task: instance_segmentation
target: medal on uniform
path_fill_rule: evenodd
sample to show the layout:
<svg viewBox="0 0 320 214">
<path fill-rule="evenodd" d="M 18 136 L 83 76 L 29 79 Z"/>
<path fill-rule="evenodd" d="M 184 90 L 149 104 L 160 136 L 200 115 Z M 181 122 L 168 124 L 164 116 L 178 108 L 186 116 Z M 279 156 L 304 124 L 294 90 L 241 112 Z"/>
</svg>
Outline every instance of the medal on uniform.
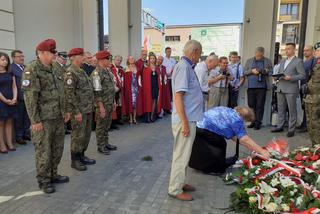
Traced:
<svg viewBox="0 0 320 214">
<path fill-rule="evenodd" d="M 97 71 L 94 71 L 93 78 L 93 85 L 94 91 L 101 91 L 102 89 L 100 76 L 99 76 Z"/>
<path fill-rule="evenodd" d="M 72 79 L 68 79 L 67 81 L 67 85 L 71 85 L 72 83 Z"/>
</svg>

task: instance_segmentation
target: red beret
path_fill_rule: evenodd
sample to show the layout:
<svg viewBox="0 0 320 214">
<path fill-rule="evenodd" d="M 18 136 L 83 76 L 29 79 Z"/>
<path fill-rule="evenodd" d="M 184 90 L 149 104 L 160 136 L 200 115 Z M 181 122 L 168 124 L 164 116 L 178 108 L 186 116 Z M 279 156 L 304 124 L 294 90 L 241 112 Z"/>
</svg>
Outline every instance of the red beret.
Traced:
<svg viewBox="0 0 320 214">
<path fill-rule="evenodd" d="M 54 54 L 58 51 L 54 50 L 56 49 L 56 44 L 55 40 L 51 39 L 46 39 L 48 40 L 45 40 L 41 42 L 37 45 L 36 50 L 41 51 L 48 51 Z"/>
<path fill-rule="evenodd" d="M 74 48 L 70 50 L 68 54 L 68 56 L 69 58 L 73 56 L 79 55 L 83 55 L 84 53 L 84 49 L 82 48 Z"/>
<path fill-rule="evenodd" d="M 109 52 L 105 50 L 101 51 L 100 51 L 95 54 L 97 55 L 95 55 L 97 60 L 108 59 L 109 59 L 110 55 L 111 56 L 110 52 Z"/>
</svg>

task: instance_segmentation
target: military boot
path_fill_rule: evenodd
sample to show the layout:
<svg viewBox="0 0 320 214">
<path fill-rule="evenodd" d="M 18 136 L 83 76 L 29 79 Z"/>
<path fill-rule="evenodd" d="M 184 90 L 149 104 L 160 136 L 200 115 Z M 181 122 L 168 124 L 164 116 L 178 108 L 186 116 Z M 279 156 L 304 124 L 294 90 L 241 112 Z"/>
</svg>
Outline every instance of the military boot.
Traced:
<svg viewBox="0 0 320 214">
<path fill-rule="evenodd" d="M 79 153 L 72 153 L 71 156 L 72 160 L 71 167 L 79 171 L 83 171 L 87 170 L 87 167 L 83 164 L 80 162 L 80 158 L 81 154 Z"/>
<path fill-rule="evenodd" d="M 39 183 L 39 187 L 44 193 L 49 194 L 54 193 L 55 191 L 55 187 L 49 182 L 45 182 L 43 183 Z"/>
<path fill-rule="evenodd" d="M 92 165 L 96 163 L 97 162 L 93 159 L 91 159 L 86 156 L 85 157 L 84 151 L 83 151 L 80 156 L 80 162 L 85 165 Z"/>
</svg>

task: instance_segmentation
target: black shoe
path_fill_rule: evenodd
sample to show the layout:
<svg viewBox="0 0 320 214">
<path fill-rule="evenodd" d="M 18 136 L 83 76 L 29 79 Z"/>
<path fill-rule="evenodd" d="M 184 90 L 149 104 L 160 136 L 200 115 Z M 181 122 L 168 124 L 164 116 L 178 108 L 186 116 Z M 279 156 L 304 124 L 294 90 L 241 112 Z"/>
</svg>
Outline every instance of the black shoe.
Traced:
<svg viewBox="0 0 320 214">
<path fill-rule="evenodd" d="M 16 142 L 17 144 L 24 145 L 26 144 L 26 140 L 25 142 L 24 140 L 20 138 L 21 139 L 17 139 Z"/>
<path fill-rule="evenodd" d="M 308 127 L 299 127 L 297 131 L 300 133 L 304 133 L 308 131 L 307 128 Z"/>
<path fill-rule="evenodd" d="M 254 128 L 255 126 L 255 122 L 252 122 L 251 124 L 246 127 L 248 128 Z"/>
<path fill-rule="evenodd" d="M 117 150 L 117 147 L 108 143 L 105 145 L 105 147 L 106 149 L 111 150 Z"/>
<path fill-rule="evenodd" d="M 119 128 L 120 127 L 116 126 L 113 122 L 110 127 L 110 129 L 119 130 Z"/>
<path fill-rule="evenodd" d="M 44 193 L 49 194 L 54 193 L 55 191 L 55 187 L 50 183 L 39 183 L 39 187 Z"/>
<path fill-rule="evenodd" d="M 65 135 L 67 135 L 71 134 L 71 132 L 67 130 L 65 130 Z"/>
<path fill-rule="evenodd" d="M 111 154 L 109 150 L 106 148 L 98 148 L 98 152 L 103 154 L 106 155 L 110 155 Z"/>
<path fill-rule="evenodd" d="M 290 132 L 290 130 L 287 134 L 287 138 L 288 136 L 289 138 L 294 136 L 295 132 L 293 131 Z"/>
<path fill-rule="evenodd" d="M 71 167 L 79 171 L 86 171 L 87 169 L 87 168 L 84 164 L 79 161 L 81 160 L 72 160 Z"/>
<path fill-rule="evenodd" d="M 69 181 L 69 177 L 68 176 L 64 176 L 58 175 L 54 177 L 51 179 L 52 184 L 53 183 L 68 183 Z"/>
<path fill-rule="evenodd" d="M 83 152 L 80 157 L 80 162 L 85 165 L 91 165 L 96 164 L 96 161 L 93 159 L 91 159 L 84 155 L 84 152 Z"/>
<path fill-rule="evenodd" d="M 120 120 L 119 119 L 116 123 L 119 125 L 124 125 L 124 122 Z"/>
<path fill-rule="evenodd" d="M 24 135 L 23 140 L 27 141 L 31 141 L 31 137 L 28 135 L 26 136 L 25 137 Z"/>
<path fill-rule="evenodd" d="M 261 124 L 259 123 L 255 123 L 254 130 L 260 130 L 261 128 Z"/>
<path fill-rule="evenodd" d="M 272 133 L 283 132 L 284 131 L 283 128 L 276 128 L 271 130 Z"/>
</svg>

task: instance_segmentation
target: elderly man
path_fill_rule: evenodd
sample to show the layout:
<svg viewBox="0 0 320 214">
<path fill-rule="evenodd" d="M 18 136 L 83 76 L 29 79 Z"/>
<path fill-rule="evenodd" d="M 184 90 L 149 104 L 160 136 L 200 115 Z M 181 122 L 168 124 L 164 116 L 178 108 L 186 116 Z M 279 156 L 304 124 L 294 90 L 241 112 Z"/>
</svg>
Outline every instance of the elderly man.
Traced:
<svg viewBox="0 0 320 214">
<path fill-rule="evenodd" d="M 230 53 L 230 63 L 228 66 L 228 68 L 231 74 L 234 78 L 234 80 L 229 82 L 229 96 L 228 107 L 233 108 L 237 106 L 238 104 L 239 91 L 241 86 L 243 85 L 245 79 L 244 74 L 243 68 L 239 60 L 238 52 L 234 51 L 233 51 L 231 52 Z"/>
<path fill-rule="evenodd" d="M 234 78 L 228 69 L 228 58 L 223 56 L 219 58 L 219 68 L 210 71 L 210 77 L 211 83 L 209 97 L 208 105 L 208 109 L 218 106 L 227 106 L 228 104 L 228 98 L 229 94 L 228 89 L 229 82 L 233 80 Z"/>
<path fill-rule="evenodd" d="M 10 67 L 11 72 L 13 73 L 16 79 L 16 81 L 18 92 L 18 115 L 15 119 L 14 121 L 15 135 L 16 143 L 21 144 L 26 144 L 27 139 L 28 140 L 32 140 L 30 138 L 30 122 L 25 105 L 24 99 L 23 96 L 23 92 L 21 86 L 22 81 L 21 81 L 23 74 L 25 66 L 24 65 L 24 55 L 22 51 L 18 50 L 15 50 L 11 52 L 11 56 L 13 60 L 13 62 Z"/>
<path fill-rule="evenodd" d="M 287 107 L 289 111 L 289 129 L 286 137 L 293 137 L 295 133 L 295 128 L 297 120 L 297 98 L 299 94 L 299 80 L 303 80 L 305 77 L 305 72 L 302 60 L 295 56 L 295 51 L 296 45 L 293 43 L 287 43 L 285 48 L 286 52 L 287 59 L 281 61 L 278 74 L 282 74 L 277 84 L 277 92 L 278 114 L 278 123 L 276 128 L 270 132 L 282 132 L 285 124 L 286 113 Z"/>
<path fill-rule="evenodd" d="M 72 159 L 71 167 L 79 171 L 84 171 L 87 169 L 86 165 L 95 164 L 96 161 L 85 156 L 85 151 L 87 150 L 91 135 L 91 130 L 92 116 L 94 93 L 93 89 L 93 85 L 90 79 L 86 73 L 81 67 L 84 59 L 84 52 L 82 48 L 74 48 L 69 51 L 68 56 L 72 64 L 68 68 L 65 75 L 66 109 L 68 113 L 71 117 L 72 130 L 71 137 L 71 144 L 70 148 L 71 152 L 71 161 Z"/>
<path fill-rule="evenodd" d="M 193 147 L 189 165 L 190 167 L 201 171 L 205 173 L 224 173 L 228 166 L 226 163 L 226 139 L 231 139 L 235 142 L 239 141 L 243 145 L 250 150 L 260 153 L 267 158 L 270 156 L 269 152 L 261 147 L 250 138 L 247 133 L 245 127 L 245 122 L 254 120 L 254 113 L 250 108 L 237 106 L 233 109 L 225 107 L 217 107 L 209 109 L 208 111 L 204 113 L 204 119 L 200 122 L 197 123 L 197 129 L 195 141 Z"/>
<path fill-rule="evenodd" d="M 96 64 L 95 60 L 93 56 L 90 52 L 86 51 L 84 54 L 84 60 L 81 66 L 82 69 L 86 72 L 89 77 L 95 68 L 95 64 Z"/>
<path fill-rule="evenodd" d="M 170 94 L 172 100 L 172 89 L 171 78 L 173 69 L 176 63 L 177 63 L 175 59 L 171 57 L 172 51 L 171 47 L 166 47 L 165 50 L 165 55 L 163 61 L 163 65 L 165 66 L 168 79 L 169 89 L 170 87 Z"/>
<path fill-rule="evenodd" d="M 206 103 L 209 99 L 209 86 L 215 80 L 211 79 L 209 81 L 209 72 L 213 69 L 218 65 L 218 57 L 214 55 L 209 55 L 206 59 L 205 61 L 201 62 L 196 65 L 195 70 L 197 76 L 200 84 L 204 100 L 204 110 L 205 112 L 206 104 Z"/>
<path fill-rule="evenodd" d="M 319 42 L 314 45 L 315 52 L 315 57 L 317 58 L 317 62 L 310 74 L 310 78 L 308 80 L 308 86 L 307 95 L 305 99 L 305 106 L 307 119 L 308 131 L 311 141 L 313 145 L 320 144 L 319 132 L 320 128 L 320 90 L 319 91 L 320 85 L 320 42 Z"/>
<path fill-rule="evenodd" d="M 197 41 L 193 40 L 189 40 L 184 47 L 184 55 L 179 62 L 174 68 L 172 76 L 172 88 L 174 96 L 172 119 L 172 130 L 174 139 L 173 152 L 171 171 L 168 193 L 171 196 L 180 200 L 187 201 L 193 200 L 192 196 L 186 192 L 195 190 L 195 188 L 190 185 L 186 184 L 186 170 L 190 157 L 193 142 L 195 137 L 196 127 L 196 122 L 202 120 L 203 102 L 203 98 L 201 89 L 194 70 L 194 65 L 198 62 L 202 52 L 202 45 Z"/>
<path fill-rule="evenodd" d="M 22 80 L 22 88 L 24 91 L 24 98 L 27 110 L 30 117 L 32 132 L 32 139 L 35 149 L 37 176 L 40 189 L 47 194 L 55 192 L 55 188 L 53 183 L 64 183 L 69 182 L 69 177 L 58 175 L 58 166 L 63 155 L 64 143 L 64 130 L 63 121 L 67 122 L 70 118 L 70 115 L 65 115 L 64 108 L 64 96 L 63 77 L 61 73 L 57 72 L 52 64 L 56 53 L 56 42 L 52 39 L 48 39 L 43 41 L 36 47 L 38 59 L 34 61 L 26 67 Z"/>
<path fill-rule="evenodd" d="M 255 114 L 255 121 L 251 122 L 248 128 L 253 128 L 256 130 L 260 130 L 262 122 L 264 113 L 265 102 L 266 98 L 266 94 L 268 86 L 268 76 L 272 69 L 272 63 L 270 59 L 264 57 L 264 47 L 257 47 L 255 53 L 255 57 L 248 59 L 245 65 L 245 74 L 248 79 L 248 91 L 247 89 L 248 103 L 249 107 L 253 109 Z"/>
<path fill-rule="evenodd" d="M 312 45 L 308 45 L 304 47 L 304 58 L 305 56 L 304 66 L 306 77 L 301 81 L 300 94 L 301 100 L 302 102 L 302 98 L 305 97 L 305 90 L 307 83 L 308 79 L 309 81 L 311 71 L 312 71 L 315 66 L 317 62 L 317 60 L 314 56 L 314 49 Z M 307 130 L 306 113 L 304 108 L 303 113 L 303 120 L 300 126 L 298 127 L 297 128 L 299 133 L 306 132 Z"/>
<path fill-rule="evenodd" d="M 143 71 L 145 67 L 148 67 L 147 63 L 147 59 L 148 51 L 144 49 L 141 50 L 140 60 L 139 58 L 136 62 L 137 72 L 142 75 L 143 75 Z"/>
</svg>

